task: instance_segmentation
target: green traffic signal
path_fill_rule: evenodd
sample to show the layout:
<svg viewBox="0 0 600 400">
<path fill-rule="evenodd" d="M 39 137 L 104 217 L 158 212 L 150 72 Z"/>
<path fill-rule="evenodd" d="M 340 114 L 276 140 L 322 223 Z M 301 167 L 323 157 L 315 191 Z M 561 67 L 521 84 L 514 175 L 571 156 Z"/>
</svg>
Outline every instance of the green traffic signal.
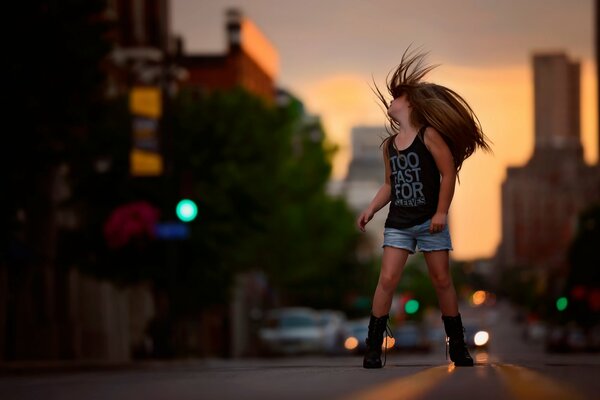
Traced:
<svg viewBox="0 0 600 400">
<path fill-rule="evenodd" d="M 419 308 L 419 303 L 418 301 L 414 299 L 409 299 L 405 304 L 405 312 L 408 314 L 413 314 L 417 312 Z"/>
<path fill-rule="evenodd" d="M 195 219 L 197 215 L 198 211 L 196 204 L 192 200 L 188 199 L 183 199 L 179 201 L 176 207 L 176 214 L 179 219 L 184 222 L 189 222 Z"/>
<path fill-rule="evenodd" d="M 567 308 L 568 304 L 568 300 L 565 296 L 558 298 L 556 302 L 556 307 L 558 311 L 563 311 Z"/>
</svg>

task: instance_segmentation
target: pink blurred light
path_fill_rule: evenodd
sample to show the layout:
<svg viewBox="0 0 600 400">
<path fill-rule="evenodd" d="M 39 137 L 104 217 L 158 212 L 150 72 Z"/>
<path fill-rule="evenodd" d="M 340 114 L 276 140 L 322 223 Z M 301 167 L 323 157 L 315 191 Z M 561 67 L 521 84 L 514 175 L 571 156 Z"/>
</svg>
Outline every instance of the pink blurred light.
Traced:
<svg viewBox="0 0 600 400">
<path fill-rule="evenodd" d="M 116 249 L 125 246 L 134 238 L 146 238 L 155 239 L 154 227 L 158 220 L 160 214 L 158 209 L 147 202 L 143 201 L 139 201 L 123 205 L 116 208 L 109 217 L 104 226 L 104 236 L 109 248 Z"/>
</svg>

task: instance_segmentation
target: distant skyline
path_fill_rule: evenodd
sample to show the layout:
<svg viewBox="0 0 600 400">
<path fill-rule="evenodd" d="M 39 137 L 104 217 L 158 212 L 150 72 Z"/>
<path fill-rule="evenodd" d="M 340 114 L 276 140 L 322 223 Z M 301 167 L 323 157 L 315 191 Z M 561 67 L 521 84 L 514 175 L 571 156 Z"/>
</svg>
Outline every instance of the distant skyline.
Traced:
<svg viewBox="0 0 600 400">
<path fill-rule="evenodd" d="M 581 62 L 582 88 L 581 136 L 587 163 L 597 160 L 597 109 L 593 27 L 594 7 L 592 0 L 563 1 L 559 0 L 498 1 L 486 0 L 426 0 L 419 2 L 384 0 L 307 0 L 300 2 L 285 0 L 171 0 L 172 33 L 183 36 L 187 53 L 221 53 L 225 51 L 225 9 L 236 6 L 257 25 L 279 53 L 280 65 L 279 86 L 288 89 L 304 102 L 308 111 L 321 117 L 330 140 L 341 147 L 334 161 L 334 179 L 343 179 L 347 170 L 351 128 L 357 125 L 384 125 L 384 115 L 370 89 L 372 78 L 383 88 L 386 74 L 397 64 L 404 49 L 411 44 L 429 52 L 428 62 L 441 65 L 425 79 L 453 88 L 468 100 L 478 115 L 485 131 L 494 144 L 494 155 L 477 154 L 465 162 L 451 209 L 451 227 L 455 250 L 453 256 L 460 259 L 493 256 L 500 239 L 500 186 L 508 165 L 523 165 L 531 155 L 534 141 L 532 59 L 534 53 L 565 52 L 568 57 Z"/>
</svg>

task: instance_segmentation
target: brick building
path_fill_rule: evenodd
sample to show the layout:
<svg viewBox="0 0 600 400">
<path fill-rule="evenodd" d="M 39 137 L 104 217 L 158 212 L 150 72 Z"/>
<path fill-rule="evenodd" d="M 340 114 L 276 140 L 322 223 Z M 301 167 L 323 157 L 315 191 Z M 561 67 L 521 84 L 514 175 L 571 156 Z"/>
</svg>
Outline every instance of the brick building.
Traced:
<svg viewBox="0 0 600 400">
<path fill-rule="evenodd" d="M 274 101 L 276 96 L 275 80 L 278 70 L 278 54 L 272 45 L 251 20 L 243 16 L 239 10 L 231 9 L 227 11 L 226 29 L 228 46 L 226 54 L 209 55 L 205 54 L 197 55 L 185 55 L 181 47 L 178 52 L 177 64 L 184 68 L 187 76 L 183 85 L 208 90 L 230 89 L 239 86 L 269 101 Z"/>
<path fill-rule="evenodd" d="M 578 214 L 589 205 L 600 200 L 600 167 L 585 164 L 580 136 L 580 65 L 561 53 L 533 55 L 535 110 L 535 148 L 531 158 L 523 167 L 510 167 L 502 187 L 502 241 L 495 256 L 500 266 L 523 266 L 539 268 L 544 271 L 564 272 L 568 265 L 567 255 L 568 247 L 575 233 Z"/>
</svg>

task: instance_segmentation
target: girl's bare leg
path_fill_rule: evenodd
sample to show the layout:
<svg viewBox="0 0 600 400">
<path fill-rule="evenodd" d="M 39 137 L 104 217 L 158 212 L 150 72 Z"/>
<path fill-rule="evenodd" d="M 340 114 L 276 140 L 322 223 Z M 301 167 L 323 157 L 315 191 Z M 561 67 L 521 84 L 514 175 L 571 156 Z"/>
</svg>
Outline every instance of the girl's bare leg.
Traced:
<svg viewBox="0 0 600 400">
<path fill-rule="evenodd" d="M 424 254 L 431 280 L 437 294 L 439 304 L 442 315 L 447 316 L 454 316 L 458 315 L 458 307 L 457 296 L 449 269 L 449 255 L 447 250 L 439 251 L 424 252 Z"/>
<path fill-rule="evenodd" d="M 377 287 L 373 298 L 372 313 L 375 317 L 380 317 L 389 313 L 394 292 L 398 284 L 405 264 L 409 254 L 407 250 L 386 246 L 383 252 L 382 264 Z"/>
</svg>

